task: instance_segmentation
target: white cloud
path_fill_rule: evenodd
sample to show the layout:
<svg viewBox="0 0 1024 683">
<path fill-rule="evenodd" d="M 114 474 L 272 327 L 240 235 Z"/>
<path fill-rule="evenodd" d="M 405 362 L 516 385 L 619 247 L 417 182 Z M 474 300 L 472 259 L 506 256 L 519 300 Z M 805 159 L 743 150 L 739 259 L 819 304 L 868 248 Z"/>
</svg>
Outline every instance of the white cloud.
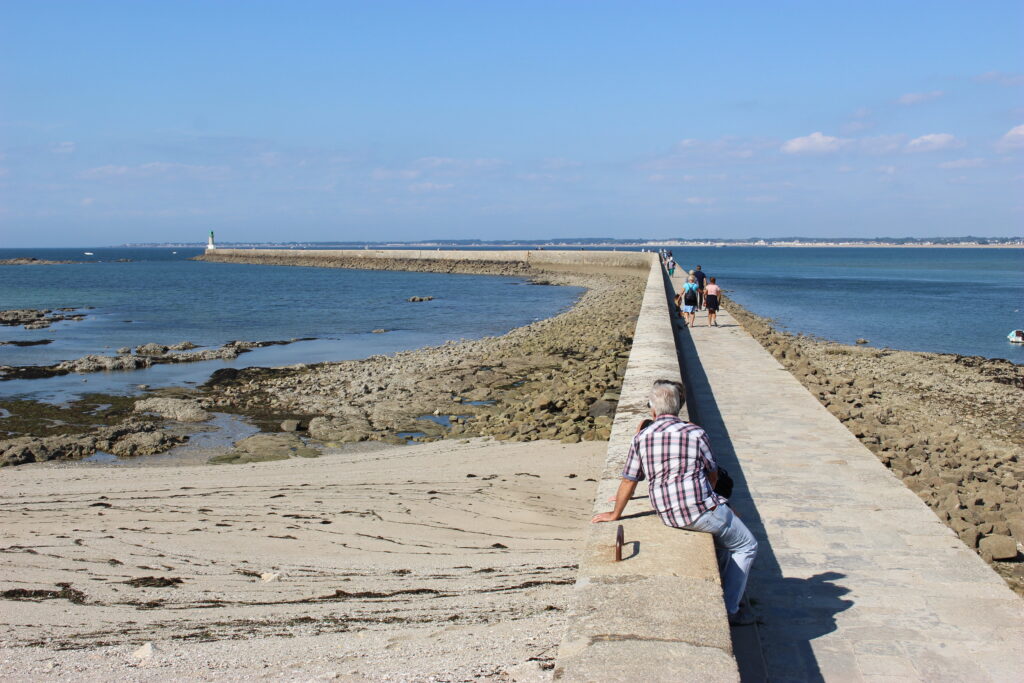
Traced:
<svg viewBox="0 0 1024 683">
<path fill-rule="evenodd" d="M 86 197 L 86 198 L 81 199 L 80 204 L 84 207 L 91 206 L 95 201 L 95 199 L 90 197 Z"/>
<path fill-rule="evenodd" d="M 184 177 L 207 180 L 214 180 L 223 178 L 228 173 L 228 168 L 223 166 L 205 166 L 163 162 L 150 162 L 136 166 L 106 165 L 92 168 L 81 172 L 78 177 L 85 179 L 96 180 L 119 178 Z"/>
<path fill-rule="evenodd" d="M 930 152 L 957 148 L 963 146 L 963 142 L 960 141 L 951 134 L 945 133 L 939 133 L 937 134 L 927 134 L 914 139 L 907 143 L 906 150 L 912 152 Z"/>
<path fill-rule="evenodd" d="M 983 166 L 985 163 L 984 159 L 980 158 L 966 158 L 940 163 L 937 167 L 944 169 L 951 169 L 974 168 Z"/>
<path fill-rule="evenodd" d="M 990 71 L 974 77 L 974 81 L 986 83 L 994 83 L 1006 86 L 1017 86 L 1024 85 L 1024 74 L 1010 73 L 995 71 Z"/>
<path fill-rule="evenodd" d="M 787 141 L 781 146 L 781 151 L 788 154 L 823 154 L 836 152 L 847 144 L 850 140 L 831 136 L 827 136 L 820 132 L 815 132 L 807 136 L 795 138 Z"/>
<path fill-rule="evenodd" d="M 895 175 L 896 171 L 896 167 L 891 165 L 878 166 L 876 170 L 880 173 L 884 175 L 890 176 Z"/>
<path fill-rule="evenodd" d="M 999 141 L 996 146 L 999 151 L 1003 152 L 1024 149 L 1024 124 L 1011 128 Z"/>
<path fill-rule="evenodd" d="M 919 93 L 908 93 L 901 96 L 897 99 L 897 102 L 903 105 L 913 105 L 941 98 L 945 93 L 942 91 L 936 90 L 931 92 Z"/>
<path fill-rule="evenodd" d="M 55 154 L 66 155 L 74 153 L 77 143 L 65 141 L 65 142 L 54 143 L 51 147 L 51 152 Z"/>
</svg>

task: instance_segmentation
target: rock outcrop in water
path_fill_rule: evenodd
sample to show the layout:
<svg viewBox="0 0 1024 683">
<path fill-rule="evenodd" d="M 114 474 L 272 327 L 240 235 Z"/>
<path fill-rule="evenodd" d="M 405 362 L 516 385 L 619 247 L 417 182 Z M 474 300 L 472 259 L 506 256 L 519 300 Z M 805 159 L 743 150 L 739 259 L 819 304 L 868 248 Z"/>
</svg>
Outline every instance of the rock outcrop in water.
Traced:
<svg viewBox="0 0 1024 683">
<path fill-rule="evenodd" d="M 187 440 L 186 437 L 168 434 L 151 422 L 128 421 L 119 425 L 101 428 L 92 433 L 84 435 L 63 435 L 47 437 L 21 437 L 0 441 L 0 466 L 7 466 L 61 459 L 80 459 L 102 451 L 122 457 L 129 457 L 159 453 Z"/>
<path fill-rule="evenodd" d="M 161 417 L 181 422 L 193 423 L 209 420 L 212 416 L 201 408 L 196 401 L 185 399 L 155 397 L 138 401 L 134 407 L 135 412 L 156 414 Z"/>
<path fill-rule="evenodd" d="M 0 325 L 11 326 L 22 326 L 26 329 L 42 329 L 50 327 L 53 323 L 66 320 L 79 321 L 84 319 L 87 315 L 79 313 L 71 313 L 77 308 L 61 308 L 56 310 L 48 309 L 14 309 L 0 311 Z"/>
</svg>

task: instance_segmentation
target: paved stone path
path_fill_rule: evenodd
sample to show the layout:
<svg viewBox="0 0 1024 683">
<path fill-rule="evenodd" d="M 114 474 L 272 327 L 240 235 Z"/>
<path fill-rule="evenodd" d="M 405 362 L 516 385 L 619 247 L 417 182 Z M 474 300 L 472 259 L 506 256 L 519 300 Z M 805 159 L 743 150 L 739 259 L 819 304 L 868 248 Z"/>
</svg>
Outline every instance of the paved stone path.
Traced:
<svg viewBox="0 0 1024 683">
<path fill-rule="evenodd" d="M 678 338 L 691 396 L 691 419 L 708 429 L 719 460 L 737 479 L 733 504 L 761 543 L 748 592 L 760 622 L 757 628 L 764 661 L 751 662 L 750 634 L 734 628 L 734 643 L 742 672 L 763 670 L 770 681 L 1024 681 L 1024 602 L 831 414 L 724 310 L 717 328 L 707 328 L 706 312 L 697 314 L 698 328 L 680 330 Z M 672 280 L 678 292 L 683 282 L 678 276 Z"/>
</svg>

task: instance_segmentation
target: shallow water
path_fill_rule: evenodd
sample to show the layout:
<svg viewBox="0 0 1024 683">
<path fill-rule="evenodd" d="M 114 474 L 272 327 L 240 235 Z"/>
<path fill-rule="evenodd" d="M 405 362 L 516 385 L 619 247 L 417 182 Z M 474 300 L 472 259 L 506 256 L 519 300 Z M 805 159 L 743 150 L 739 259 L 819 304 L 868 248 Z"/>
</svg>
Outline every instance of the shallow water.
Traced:
<svg viewBox="0 0 1024 683">
<path fill-rule="evenodd" d="M 106 260 L 86 264 L 0 267 L 0 309 L 78 307 L 93 306 L 85 320 L 60 322 L 40 331 L 0 326 L 0 340 L 54 339 L 52 344 L 24 347 L 0 346 L 0 365 L 45 365 L 96 353 L 112 355 L 117 348 L 153 342 L 168 345 L 187 340 L 208 348 L 234 340 L 263 341 L 313 337 L 312 341 L 255 349 L 233 360 L 156 366 L 145 370 L 74 375 L 34 380 L 0 381 L 0 396 L 23 395 L 50 401 L 66 401 L 83 392 L 132 392 L 138 384 L 161 386 L 203 383 L 215 369 L 227 367 L 272 366 L 359 358 L 440 344 L 446 341 L 503 334 L 511 329 L 567 310 L 583 291 L 579 288 L 527 284 L 522 278 L 490 276 L 224 264 L 189 261 L 200 249 L 90 249 L 76 250 L 0 250 L 0 259 L 26 255 L 52 260 L 86 258 Z M 405 301 L 409 296 L 434 296 L 434 301 L 413 303 Z M 120 258 L 135 259 L 125 264 L 114 261 Z"/>
</svg>

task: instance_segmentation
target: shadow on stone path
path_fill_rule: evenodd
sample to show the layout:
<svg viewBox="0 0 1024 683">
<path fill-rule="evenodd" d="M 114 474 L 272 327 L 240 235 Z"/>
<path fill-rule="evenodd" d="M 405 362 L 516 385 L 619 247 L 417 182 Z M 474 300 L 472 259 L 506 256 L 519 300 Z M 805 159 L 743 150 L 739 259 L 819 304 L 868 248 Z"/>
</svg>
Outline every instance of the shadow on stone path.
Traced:
<svg viewBox="0 0 1024 683">
<path fill-rule="evenodd" d="M 781 626 L 786 632 L 785 638 L 762 638 L 764 623 L 732 629 L 734 651 L 742 681 L 824 681 L 810 642 L 837 629 L 835 615 L 851 607 L 854 602 L 843 598 L 850 590 L 837 582 L 846 576 L 838 572 L 823 572 L 806 579 L 784 576 L 749 489 L 726 426 L 688 328 L 678 322 L 676 332 L 677 349 L 687 392 L 686 400 L 690 420 L 704 428 L 708 434 L 718 463 L 728 471 L 734 480 L 734 489 L 730 504 L 758 540 L 759 548 L 746 593 L 756 613 L 762 608 L 771 607 L 776 631 Z M 787 652 L 764 652 L 764 640 L 785 641 Z M 769 657 L 772 662 L 786 661 L 788 671 L 781 671 L 773 665 L 770 676 L 766 661 Z"/>
</svg>

